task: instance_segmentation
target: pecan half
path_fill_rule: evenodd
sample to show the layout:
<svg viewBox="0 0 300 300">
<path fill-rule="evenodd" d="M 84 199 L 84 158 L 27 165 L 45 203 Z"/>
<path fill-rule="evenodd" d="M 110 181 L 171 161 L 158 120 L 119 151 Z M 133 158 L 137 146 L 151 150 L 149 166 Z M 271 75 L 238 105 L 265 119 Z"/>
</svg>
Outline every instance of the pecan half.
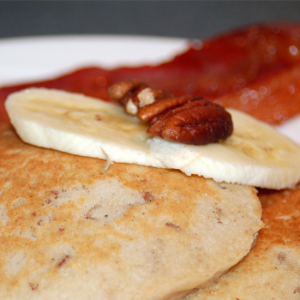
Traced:
<svg viewBox="0 0 300 300">
<path fill-rule="evenodd" d="M 133 115 L 137 115 L 138 112 L 141 107 L 151 104 L 157 101 L 171 96 L 170 93 L 155 86 L 150 85 L 144 82 L 134 79 L 130 79 L 115 83 L 109 89 L 109 93 L 112 99 L 118 101 L 121 105 L 125 107 L 126 112 Z"/>
<path fill-rule="evenodd" d="M 232 134 L 233 130 L 233 125 L 231 115 L 220 105 L 210 102 L 199 96 L 187 95 L 179 97 L 173 97 L 166 91 L 154 86 L 151 86 L 141 81 L 131 79 L 114 84 L 109 91 L 112 98 L 120 102 L 128 113 L 136 116 L 143 122 L 149 122 L 150 126 L 147 132 L 148 134 L 165 138 L 177 142 L 196 145 L 202 145 L 219 142 L 224 140 Z"/>
<path fill-rule="evenodd" d="M 166 99 L 157 102 L 140 109 L 138 115 L 139 119 L 143 121 L 145 120 L 150 121 L 150 126 L 147 132 L 148 134 L 165 138 L 174 141 L 188 144 L 199 145 L 204 145 L 210 143 L 216 143 L 224 140 L 232 134 L 233 130 L 231 115 L 221 106 L 206 100 L 201 97 L 188 95 L 182 97 Z"/>
</svg>

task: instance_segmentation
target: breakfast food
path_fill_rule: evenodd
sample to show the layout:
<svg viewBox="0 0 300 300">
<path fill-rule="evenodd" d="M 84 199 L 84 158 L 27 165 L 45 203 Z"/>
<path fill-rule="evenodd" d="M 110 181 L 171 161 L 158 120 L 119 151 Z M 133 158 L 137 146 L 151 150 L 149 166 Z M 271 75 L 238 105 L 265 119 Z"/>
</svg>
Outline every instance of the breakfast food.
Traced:
<svg viewBox="0 0 300 300">
<path fill-rule="evenodd" d="M 114 162 L 133 163 L 161 168 L 178 169 L 188 175 L 198 175 L 213 179 L 218 182 L 236 183 L 261 187 L 278 189 L 292 187 L 299 181 L 300 150 L 299 146 L 267 125 L 237 111 L 229 110 L 234 124 L 234 131 L 232 135 L 221 143 L 198 146 L 182 144 L 147 135 L 146 131 L 148 126 L 124 112 L 122 108 L 115 105 L 83 96 L 60 91 L 41 89 L 29 89 L 11 95 L 5 103 L 12 122 L 20 137 L 26 142 L 37 146 L 55 149 L 73 154 L 107 159 L 109 163 Z"/>
<path fill-rule="evenodd" d="M 164 140 L 160 125 L 154 130 L 159 137 L 151 137 L 145 133 L 148 126 L 125 114 L 120 107 L 76 94 L 69 94 L 58 90 L 33 89 L 12 93 L 32 86 L 63 89 L 109 100 L 107 87 L 119 80 L 135 77 L 163 87 L 176 96 L 191 94 L 192 101 L 200 95 L 211 101 L 246 112 L 268 123 L 278 124 L 299 113 L 299 51 L 300 43 L 297 24 L 270 24 L 250 27 L 199 43 L 195 41 L 186 52 L 159 66 L 108 70 L 97 68 L 83 69 L 56 79 L 0 89 L 0 100 L 11 94 L 5 105 L 19 138 L 9 124 L 0 124 L 0 269 L 0 299 L 10 300 L 115 299 L 196 299 L 298 299 L 300 293 L 299 274 L 299 189 L 279 191 L 261 198 L 265 229 L 261 220 L 261 208 L 254 186 L 277 189 L 294 188 L 300 178 L 299 167 L 299 146 L 295 144 L 266 125 L 236 110 L 228 109 L 234 124 L 234 134 L 216 139 L 222 142 L 198 147 Z M 138 115 L 139 109 L 129 98 L 124 102 L 127 111 Z M 0 108 L 0 120 L 8 119 Z M 149 104 L 147 95 L 142 100 Z"/>
<path fill-rule="evenodd" d="M 8 125 L 2 125 L 0 137 L 0 211 L 1 215 L 0 258 L 0 299 L 10 300 L 97 299 L 180 299 L 192 289 L 207 283 L 213 278 L 219 276 L 245 256 L 253 245 L 258 231 L 262 226 L 260 205 L 254 188 L 235 184 L 219 183 L 196 176 L 189 177 L 178 171 L 118 163 L 112 164 L 108 169 L 106 160 L 78 156 L 32 146 L 22 142 Z"/>
<path fill-rule="evenodd" d="M 285 190 L 275 202 L 267 207 L 263 210 L 262 219 L 266 226 L 260 232 L 255 246 L 251 251 L 248 256 L 221 278 L 214 281 L 212 285 L 185 299 L 192 300 L 214 300 L 245 299 L 249 300 L 264 299 L 284 299 L 295 300 L 300 298 L 300 251 L 299 247 L 300 209 L 300 187 L 299 184 L 295 190 Z M 274 195 L 264 195 L 265 198 L 274 198 Z"/>
<path fill-rule="evenodd" d="M 256 24 L 227 32 L 204 40 L 187 43 L 187 50 L 166 62 L 156 66 L 126 67 L 122 66 L 115 69 L 105 69 L 97 66 L 80 69 L 65 75 L 49 80 L 5 87 L 0 89 L 0 119 L 9 120 L 3 107 L 5 99 L 13 92 L 33 87 L 53 88 L 78 93 L 108 101 L 111 101 L 108 91 L 109 87 L 116 82 L 129 78 L 136 78 L 164 88 L 175 96 L 190 94 L 203 97 L 208 100 L 213 101 L 223 106 L 243 111 L 262 121 L 275 125 L 280 124 L 300 113 L 300 85 L 299 81 L 300 67 L 300 48 L 299 31 L 300 25 L 296 23 L 278 23 Z"/>
</svg>

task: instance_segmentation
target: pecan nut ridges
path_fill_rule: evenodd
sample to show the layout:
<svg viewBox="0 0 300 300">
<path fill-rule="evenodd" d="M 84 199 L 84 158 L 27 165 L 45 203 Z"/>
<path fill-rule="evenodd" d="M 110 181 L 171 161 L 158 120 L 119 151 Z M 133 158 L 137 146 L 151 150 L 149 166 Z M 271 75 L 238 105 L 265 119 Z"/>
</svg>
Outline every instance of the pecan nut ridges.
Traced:
<svg viewBox="0 0 300 300">
<path fill-rule="evenodd" d="M 130 79 L 115 83 L 110 87 L 109 92 L 111 98 L 119 102 L 123 106 L 124 106 L 127 113 L 134 115 L 136 115 L 141 107 L 148 105 L 160 100 L 171 96 L 170 93 L 155 86 L 150 85 L 144 82 L 134 79 Z"/>
<path fill-rule="evenodd" d="M 150 114 L 151 116 L 150 126 L 147 132 L 148 134 L 165 138 L 174 141 L 187 144 L 200 145 L 204 145 L 210 143 L 215 143 L 223 141 L 233 133 L 233 125 L 231 115 L 222 107 L 214 103 L 208 101 L 200 97 L 190 96 L 184 96 L 182 97 L 174 98 L 162 100 L 146 107 L 139 114 L 145 113 L 148 118 Z"/>
<path fill-rule="evenodd" d="M 187 95 L 179 97 L 173 97 L 169 92 L 135 79 L 129 79 L 117 83 L 111 86 L 109 90 L 111 97 L 125 107 L 127 113 L 138 116 L 139 121 L 151 123 L 147 133 L 151 135 L 161 137 L 181 143 L 197 145 L 205 145 L 209 143 L 216 143 L 224 140 L 232 134 L 233 130 L 233 125 L 231 115 L 222 107 L 214 103 L 210 102 L 199 96 Z"/>
</svg>

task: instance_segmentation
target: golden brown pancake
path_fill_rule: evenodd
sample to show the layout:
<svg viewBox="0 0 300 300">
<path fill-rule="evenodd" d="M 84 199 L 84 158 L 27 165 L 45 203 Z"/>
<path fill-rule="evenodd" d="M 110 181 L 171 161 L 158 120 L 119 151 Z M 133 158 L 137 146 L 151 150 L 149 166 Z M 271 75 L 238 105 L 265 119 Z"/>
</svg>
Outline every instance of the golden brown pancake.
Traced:
<svg viewBox="0 0 300 300">
<path fill-rule="evenodd" d="M 189 296 L 188 299 L 199 300 L 205 299 L 210 300 L 253 300 L 261 299 L 286 300 L 300 299 L 300 184 L 294 191 L 286 190 L 276 193 L 271 191 L 262 193 L 262 198 L 264 205 L 270 204 L 263 210 L 262 219 L 265 224 L 264 228 L 260 230 L 256 245 L 245 258 L 211 286 L 199 291 L 198 296 Z"/>
<path fill-rule="evenodd" d="M 8 125 L 0 125 L 0 269 L 0 299 L 10 300 L 97 299 L 180 299 L 196 286 L 200 286 L 217 277 L 234 265 L 248 253 L 261 225 L 261 208 L 254 187 L 219 183 L 196 176 L 189 177 L 180 172 L 126 164 L 113 164 L 108 167 L 107 161 L 77 156 L 31 146 L 23 143 Z"/>
</svg>

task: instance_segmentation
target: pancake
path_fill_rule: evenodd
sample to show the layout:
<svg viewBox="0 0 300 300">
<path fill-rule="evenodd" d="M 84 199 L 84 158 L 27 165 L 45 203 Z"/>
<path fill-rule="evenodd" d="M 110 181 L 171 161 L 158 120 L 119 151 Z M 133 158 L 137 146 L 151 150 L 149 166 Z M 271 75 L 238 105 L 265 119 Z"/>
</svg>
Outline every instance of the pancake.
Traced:
<svg viewBox="0 0 300 300">
<path fill-rule="evenodd" d="M 0 299 L 11 300 L 114 299 L 180 299 L 197 286 L 201 286 L 218 277 L 244 257 L 249 251 L 262 224 L 261 219 L 261 207 L 254 188 L 248 186 L 219 183 L 197 176 L 187 176 L 179 171 L 119 163 L 108 164 L 105 160 L 78 156 L 28 145 L 22 142 L 8 125 L 0 125 L 0 132 L 0 269 Z"/>
<path fill-rule="evenodd" d="M 221 278 L 215 281 L 213 285 L 199 291 L 197 295 L 187 297 L 187 299 L 200 300 L 219 300 L 238 299 L 242 300 L 270 299 L 276 300 L 283 299 L 287 300 L 300 299 L 300 184 L 294 191 L 288 190 L 276 193 L 272 192 L 268 193 L 263 193 L 263 203 L 268 206 L 263 210 L 262 219 L 266 225 L 259 233 L 256 245 L 246 257 L 237 265 Z M 277 198 L 281 196 L 280 200 Z"/>
</svg>

